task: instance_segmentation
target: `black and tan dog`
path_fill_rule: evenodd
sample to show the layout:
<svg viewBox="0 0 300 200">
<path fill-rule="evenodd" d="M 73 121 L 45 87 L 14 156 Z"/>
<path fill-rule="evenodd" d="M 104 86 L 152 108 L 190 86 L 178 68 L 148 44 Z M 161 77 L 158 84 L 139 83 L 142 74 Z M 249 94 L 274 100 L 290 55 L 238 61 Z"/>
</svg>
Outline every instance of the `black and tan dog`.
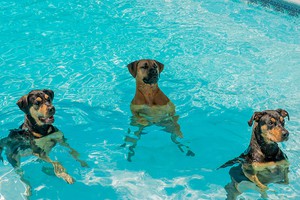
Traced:
<svg viewBox="0 0 300 200">
<path fill-rule="evenodd" d="M 144 59 L 142 60 L 135 61 L 127 65 L 128 69 L 130 73 L 136 80 L 136 90 L 135 95 L 131 103 L 130 108 L 133 115 L 131 125 L 139 127 L 138 131 L 134 132 L 134 138 L 129 135 L 125 137 L 125 142 L 131 142 L 133 145 L 129 147 L 130 151 L 128 157 L 129 162 L 134 154 L 134 149 L 137 143 L 141 136 L 143 129 L 148 126 L 155 125 L 153 124 L 163 127 L 165 131 L 171 133 L 171 138 L 173 142 L 177 144 L 181 151 L 185 151 L 181 148 L 186 147 L 188 156 L 194 156 L 194 153 L 190 150 L 188 146 L 184 145 L 176 140 L 177 136 L 178 137 L 182 138 L 183 136 L 178 123 L 179 116 L 175 115 L 175 106 L 169 99 L 160 89 L 158 85 L 158 82 L 160 75 L 164 68 L 163 64 L 155 60 Z"/>
<path fill-rule="evenodd" d="M 19 99 L 17 103 L 19 107 L 25 114 L 25 120 L 19 129 L 11 130 L 8 136 L 0 140 L 0 159 L 3 161 L 1 154 L 5 147 L 7 159 L 12 166 L 16 169 L 17 173 L 21 175 L 21 179 L 28 187 L 27 195 L 30 195 L 30 185 L 28 181 L 24 179 L 22 171 L 20 167 L 20 158 L 24 156 L 35 155 L 40 159 L 52 164 L 54 168 L 55 175 L 61 178 L 70 184 L 74 183 L 74 179 L 68 174 L 63 166 L 58 162 L 52 160 L 49 156 L 50 151 L 57 143 L 70 149 L 70 153 L 84 168 L 88 165 L 83 161 L 78 159 L 79 154 L 67 143 L 62 132 L 52 125 L 54 121 L 55 108 L 52 104 L 54 96 L 54 92 L 51 90 L 34 90 Z"/>
<path fill-rule="evenodd" d="M 228 191 L 227 199 L 234 199 L 245 190 L 247 189 L 247 185 L 255 189 L 261 192 L 262 197 L 266 197 L 267 184 L 272 183 L 277 183 L 288 184 L 289 182 L 288 176 L 289 164 L 287 157 L 279 147 L 277 143 L 288 140 L 289 133 L 285 128 L 285 122 L 284 118 L 289 116 L 288 112 L 282 109 L 275 110 L 267 110 L 260 112 L 255 112 L 248 122 L 249 126 L 252 126 L 254 120 L 254 122 L 251 140 L 248 149 L 238 157 L 228 161 L 219 168 L 231 166 L 238 163 L 239 165 L 231 168 L 229 173 L 233 181 L 224 188 Z M 252 187 L 250 181 L 256 185 Z"/>
</svg>

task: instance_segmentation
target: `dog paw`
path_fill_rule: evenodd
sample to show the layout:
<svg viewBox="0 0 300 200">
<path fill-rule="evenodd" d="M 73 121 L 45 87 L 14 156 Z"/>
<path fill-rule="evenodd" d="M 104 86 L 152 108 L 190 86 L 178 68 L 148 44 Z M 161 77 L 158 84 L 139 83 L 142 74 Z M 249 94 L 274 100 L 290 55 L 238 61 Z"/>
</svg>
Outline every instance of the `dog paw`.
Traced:
<svg viewBox="0 0 300 200">
<path fill-rule="evenodd" d="M 75 179 L 74 179 L 68 174 L 66 172 L 63 178 L 68 184 L 74 184 L 75 183 Z"/>
<path fill-rule="evenodd" d="M 269 189 L 265 184 L 264 186 L 263 184 L 259 186 L 260 190 L 263 194 L 265 192 Z"/>
<path fill-rule="evenodd" d="M 195 155 L 195 153 L 190 150 L 188 150 L 186 154 L 186 156 L 189 156 L 194 157 Z"/>
<path fill-rule="evenodd" d="M 58 176 L 66 171 L 64 167 L 58 162 L 52 162 L 52 163 L 54 167 L 54 171 L 57 176 Z"/>
<path fill-rule="evenodd" d="M 30 186 L 26 186 L 26 189 L 24 193 L 24 196 L 29 198 L 32 194 L 31 187 Z"/>
</svg>

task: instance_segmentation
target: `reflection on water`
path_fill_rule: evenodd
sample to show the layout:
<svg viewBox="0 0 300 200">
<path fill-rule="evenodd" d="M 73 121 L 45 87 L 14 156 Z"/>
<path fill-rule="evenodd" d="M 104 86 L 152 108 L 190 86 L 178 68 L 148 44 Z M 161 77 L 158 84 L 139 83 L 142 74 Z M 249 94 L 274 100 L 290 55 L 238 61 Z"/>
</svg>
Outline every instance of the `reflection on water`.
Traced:
<svg viewBox="0 0 300 200">
<path fill-rule="evenodd" d="M 247 147 L 249 140 L 248 127 L 244 125 L 251 111 L 285 106 L 294 115 L 288 125 L 292 135 L 297 135 L 300 131 L 299 92 L 299 58 L 299 17 L 295 17 L 241 1 L 209 1 L 179 0 L 151 1 L 97 0 L 69 1 L 49 0 L 45 1 L 35 0 L 26 3 L 1 0 L 0 5 L 2 11 L 0 19 L 0 86 L 0 138 L 6 137 L 8 130 L 16 127 L 24 118 L 15 105 L 18 96 L 34 88 L 53 88 L 56 92 L 57 116 L 55 124 L 62 128 L 68 141 L 87 160 L 91 168 L 82 168 L 66 153 L 65 148 L 56 147 L 51 150 L 77 182 L 70 185 L 55 177 L 49 177 L 37 169 L 41 164 L 33 162 L 24 162 L 22 167 L 29 177 L 34 190 L 33 199 L 119 199 L 125 197 L 136 199 L 152 197 L 156 199 L 223 199 L 227 196 L 224 187 L 229 179 L 226 169 L 217 171 L 218 164 L 239 154 Z M 171 135 L 159 130 L 165 127 L 154 124 L 144 127 L 139 139 L 133 134 L 141 128 L 135 125 L 131 126 L 129 103 L 132 98 L 135 84 L 125 68 L 128 62 L 142 58 L 156 58 L 166 65 L 159 82 L 160 86 L 176 106 L 176 113 L 170 123 L 177 121 L 184 138 L 175 135 L 175 140 L 190 147 L 197 157 L 185 156 L 170 139 Z M 299 158 L 300 142 L 298 136 L 292 138 L 281 146 L 290 159 L 290 184 L 285 186 L 274 184 L 268 194 L 272 199 L 300 198 L 299 173 Z M 0 165 L 0 198 L 15 199 L 15 195 L 22 193 L 24 188 L 15 172 L 11 173 L 11 165 L 5 160 Z M 130 137 L 136 139 L 134 162 L 129 162 L 123 157 L 128 155 L 128 148 L 119 148 L 130 126 Z M 239 195 L 247 199 L 259 199 L 258 192 L 249 192 Z M 128 141 L 128 146 L 134 145 Z"/>
</svg>

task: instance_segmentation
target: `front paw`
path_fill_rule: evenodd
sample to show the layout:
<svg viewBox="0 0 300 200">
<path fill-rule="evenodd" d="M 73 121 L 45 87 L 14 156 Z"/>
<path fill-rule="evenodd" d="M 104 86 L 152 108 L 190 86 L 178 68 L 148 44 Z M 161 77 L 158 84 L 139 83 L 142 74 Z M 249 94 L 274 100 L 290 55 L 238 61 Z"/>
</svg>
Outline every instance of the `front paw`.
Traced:
<svg viewBox="0 0 300 200">
<path fill-rule="evenodd" d="M 261 192 L 265 192 L 269 189 L 266 185 L 263 184 L 259 185 L 259 187 Z"/>
<path fill-rule="evenodd" d="M 68 184 L 72 184 L 75 183 L 75 179 L 74 179 L 68 174 L 66 172 L 63 178 Z"/>
<path fill-rule="evenodd" d="M 195 153 L 190 150 L 188 150 L 186 154 L 186 156 L 189 156 L 194 157 L 195 155 Z"/>
<path fill-rule="evenodd" d="M 76 181 L 67 173 L 65 168 L 58 162 L 53 162 L 52 165 L 53 163 L 55 175 L 60 178 L 64 179 L 67 183 L 72 184 Z"/>
</svg>

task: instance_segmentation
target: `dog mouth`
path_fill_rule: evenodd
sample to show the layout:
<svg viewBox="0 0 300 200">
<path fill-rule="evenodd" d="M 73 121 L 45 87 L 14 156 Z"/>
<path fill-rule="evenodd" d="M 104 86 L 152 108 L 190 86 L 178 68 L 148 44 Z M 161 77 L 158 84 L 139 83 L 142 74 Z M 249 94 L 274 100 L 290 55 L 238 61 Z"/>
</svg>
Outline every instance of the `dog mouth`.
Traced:
<svg viewBox="0 0 300 200">
<path fill-rule="evenodd" d="M 50 124 L 54 123 L 54 117 L 52 114 L 52 116 L 45 118 L 47 117 L 39 117 L 39 119 L 42 123 L 46 124 Z"/>
<path fill-rule="evenodd" d="M 156 84 L 158 81 L 158 75 L 153 75 L 151 76 L 147 77 L 149 78 L 145 78 L 143 79 L 144 83 L 149 84 Z"/>
</svg>

